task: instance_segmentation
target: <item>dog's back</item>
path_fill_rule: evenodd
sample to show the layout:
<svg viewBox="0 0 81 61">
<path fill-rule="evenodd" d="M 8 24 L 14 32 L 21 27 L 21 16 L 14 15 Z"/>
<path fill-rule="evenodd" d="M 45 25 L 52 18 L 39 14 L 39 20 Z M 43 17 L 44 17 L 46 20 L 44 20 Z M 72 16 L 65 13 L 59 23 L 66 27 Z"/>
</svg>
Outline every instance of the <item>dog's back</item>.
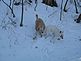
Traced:
<svg viewBox="0 0 81 61">
<path fill-rule="evenodd" d="M 63 38 L 63 31 L 59 31 L 61 30 L 57 27 L 53 25 L 48 25 L 45 30 L 46 34 L 46 36 L 50 36 L 51 34 L 51 36 L 59 38 L 59 36 L 62 40 Z"/>
<path fill-rule="evenodd" d="M 38 18 L 35 23 L 36 23 L 35 27 L 36 31 L 42 30 L 42 32 L 45 28 L 45 25 L 42 19 Z"/>
</svg>

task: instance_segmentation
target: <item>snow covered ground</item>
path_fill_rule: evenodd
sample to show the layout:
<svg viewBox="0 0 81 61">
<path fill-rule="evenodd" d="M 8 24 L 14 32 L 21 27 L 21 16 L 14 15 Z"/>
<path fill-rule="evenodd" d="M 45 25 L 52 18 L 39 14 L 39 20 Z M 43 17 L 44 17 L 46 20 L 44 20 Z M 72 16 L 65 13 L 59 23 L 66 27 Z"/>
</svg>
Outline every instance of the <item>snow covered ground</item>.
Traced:
<svg viewBox="0 0 81 61">
<path fill-rule="evenodd" d="M 31 6 L 27 5 L 29 6 L 24 6 L 24 26 L 22 27 L 19 26 L 20 21 L 21 17 L 21 6 L 14 6 L 14 12 L 16 16 L 17 17 L 13 19 L 18 23 L 14 26 L 9 22 L 8 26 L 7 24 L 9 20 L 10 21 L 8 17 L 11 17 L 12 19 L 10 12 L 10 11 L 7 6 L 0 1 L 0 61 L 81 61 L 81 23 L 78 24 L 74 22 L 74 16 L 76 15 L 75 13 L 75 9 L 74 5 L 70 4 L 67 6 L 70 7 L 67 13 L 65 13 L 63 12 L 62 20 L 60 22 L 60 5 L 61 1 L 57 0 L 58 4 L 59 7 L 53 7 L 53 8 L 48 6 L 47 11 L 46 8 L 47 6 L 43 4 L 40 1 L 42 0 L 39 0 L 39 5 L 38 3 L 37 9 L 38 10 L 34 11 L 35 4 L 33 3 Z M 34 35 L 35 31 L 34 27 L 35 23 L 35 15 L 38 14 L 40 18 L 42 18 L 44 21 L 47 27 L 47 25 L 54 25 L 61 29 L 63 32 L 64 30 L 64 39 L 62 40 L 54 40 L 54 43 L 50 42 L 50 38 L 45 39 L 44 37 L 40 38 L 38 38 L 35 40 L 32 39 Z M 9 14 L 6 16 L 7 11 Z M 9 3 L 7 0 L 3 0 L 5 1 Z M 52 14 L 53 12 L 54 14 L 50 16 L 50 14 Z"/>
</svg>

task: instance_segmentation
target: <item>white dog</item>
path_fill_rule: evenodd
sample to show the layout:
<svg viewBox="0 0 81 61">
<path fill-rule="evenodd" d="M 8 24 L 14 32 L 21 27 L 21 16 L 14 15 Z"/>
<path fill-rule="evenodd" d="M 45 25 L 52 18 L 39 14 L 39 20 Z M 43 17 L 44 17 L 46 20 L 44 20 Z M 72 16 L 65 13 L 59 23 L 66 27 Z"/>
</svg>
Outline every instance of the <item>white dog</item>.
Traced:
<svg viewBox="0 0 81 61">
<path fill-rule="evenodd" d="M 46 26 L 45 30 L 44 34 L 45 32 L 45 38 L 49 37 L 49 36 L 53 38 L 57 38 L 58 40 L 63 39 L 63 31 L 60 30 L 60 29 L 53 25 L 50 25 Z"/>
</svg>

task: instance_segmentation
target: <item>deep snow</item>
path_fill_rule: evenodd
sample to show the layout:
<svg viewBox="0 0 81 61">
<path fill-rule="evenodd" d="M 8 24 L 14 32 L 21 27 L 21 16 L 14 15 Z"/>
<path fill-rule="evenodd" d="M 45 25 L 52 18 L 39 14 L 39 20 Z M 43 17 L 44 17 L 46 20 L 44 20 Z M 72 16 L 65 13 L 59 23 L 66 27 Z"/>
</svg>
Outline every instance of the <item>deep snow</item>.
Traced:
<svg viewBox="0 0 81 61">
<path fill-rule="evenodd" d="M 60 5 L 61 1 L 57 0 L 58 4 L 59 7 L 53 7 L 53 8 L 48 6 L 47 11 L 46 8 L 47 6 L 43 4 L 40 1 L 42 0 L 39 0 L 39 5 L 38 3 L 37 9 L 38 10 L 34 11 L 35 4 L 34 3 L 30 6 L 25 5 L 24 8 L 24 26 L 22 27 L 19 26 L 20 21 L 21 17 L 21 6 L 14 6 L 14 11 L 16 16 L 17 17 L 13 19 L 18 23 L 14 26 L 17 26 L 15 27 L 9 22 L 11 24 L 9 24 L 5 26 L 5 23 L 8 23 L 8 21 L 11 21 L 7 18 L 10 17 L 12 18 L 10 12 L 9 8 L 4 4 L 0 1 L 0 61 L 81 61 L 81 39 L 80 41 L 81 37 L 81 23 L 79 24 L 75 23 L 74 20 L 74 16 L 76 15 L 75 13 L 75 9 L 74 5 L 69 3 L 68 6 L 69 7 L 70 7 L 67 13 L 63 13 L 61 22 L 59 18 L 60 18 Z M 44 37 L 41 38 L 39 37 L 35 40 L 32 39 L 34 35 L 35 31 L 34 27 L 35 23 L 35 15 L 38 14 L 40 18 L 42 18 L 44 21 L 47 27 L 47 25 L 55 25 L 63 31 L 64 31 L 64 39 L 62 40 L 54 40 L 54 43 L 50 42 L 50 38 L 45 39 Z M 6 14 L 8 11 L 8 15 L 6 17 Z M 53 15 L 49 16 L 50 14 L 54 13 Z M 9 3 L 7 0 L 3 0 Z"/>
</svg>

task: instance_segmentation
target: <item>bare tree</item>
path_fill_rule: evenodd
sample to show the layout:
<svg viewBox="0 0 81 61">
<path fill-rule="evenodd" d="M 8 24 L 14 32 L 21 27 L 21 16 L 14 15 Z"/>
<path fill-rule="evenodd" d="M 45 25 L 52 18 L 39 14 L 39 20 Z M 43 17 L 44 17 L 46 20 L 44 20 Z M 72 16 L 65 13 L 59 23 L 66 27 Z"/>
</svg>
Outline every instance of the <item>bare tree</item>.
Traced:
<svg viewBox="0 0 81 61">
<path fill-rule="evenodd" d="M 69 0 L 66 0 L 66 2 L 64 6 L 64 12 L 67 12 L 66 7 Z M 75 0 L 74 1 L 75 5 L 76 13 L 78 13 L 77 5 L 77 1 Z"/>
<path fill-rule="evenodd" d="M 13 0 L 12 3 L 12 11 L 13 9 L 13 8 L 15 0 Z"/>
<path fill-rule="evenodd" d="M 10 0 L 10 5 L 11 7 L 12 0 Z"/>
<path fill-rule="evenodd" d="M 62 11 L 63 7 L 62 9 L 63 0 L 62 0 L 61 5 L 60 17 L 60 21 L 62 18 Z"/>
<path fill-rule="evenodd" d="M 2 0 L 3 3 L 10 8 L 11 12 L 13 15 L 14 18 L 15 16 L 15 15 L 13 11 L 13 10 L 10 5 L 11 5 L 11 1 L 9 6 L 4 0 Z"/>
<path fill-rule="evenodd" d="M 37 0 L 35 0 L 36 7 L 35 5 L 34 11 L 36 11 L 37 4 L 38 4 Z"/>
<path fill-rule="evenodd" d="M 24 26 L 23 25 L 23 15 L 24 9 L 23 4 L 23 0 L 22 1 L 22 9 L 21 18 L 20 27 Z"/>
<path fill-rule="evenodd" d="M 64 10 L 63 8 L 64 12 L 67 12 L 66 7 L 68 0 L 66 0 L 66 2 L 64 6 Z"/>
<path fill-rule="evenodd" d="M 76 0 L 74 0 L 75 5 L 76 13 L 78 13 L 77 4 L 76 5 Z"/>
</svg>

